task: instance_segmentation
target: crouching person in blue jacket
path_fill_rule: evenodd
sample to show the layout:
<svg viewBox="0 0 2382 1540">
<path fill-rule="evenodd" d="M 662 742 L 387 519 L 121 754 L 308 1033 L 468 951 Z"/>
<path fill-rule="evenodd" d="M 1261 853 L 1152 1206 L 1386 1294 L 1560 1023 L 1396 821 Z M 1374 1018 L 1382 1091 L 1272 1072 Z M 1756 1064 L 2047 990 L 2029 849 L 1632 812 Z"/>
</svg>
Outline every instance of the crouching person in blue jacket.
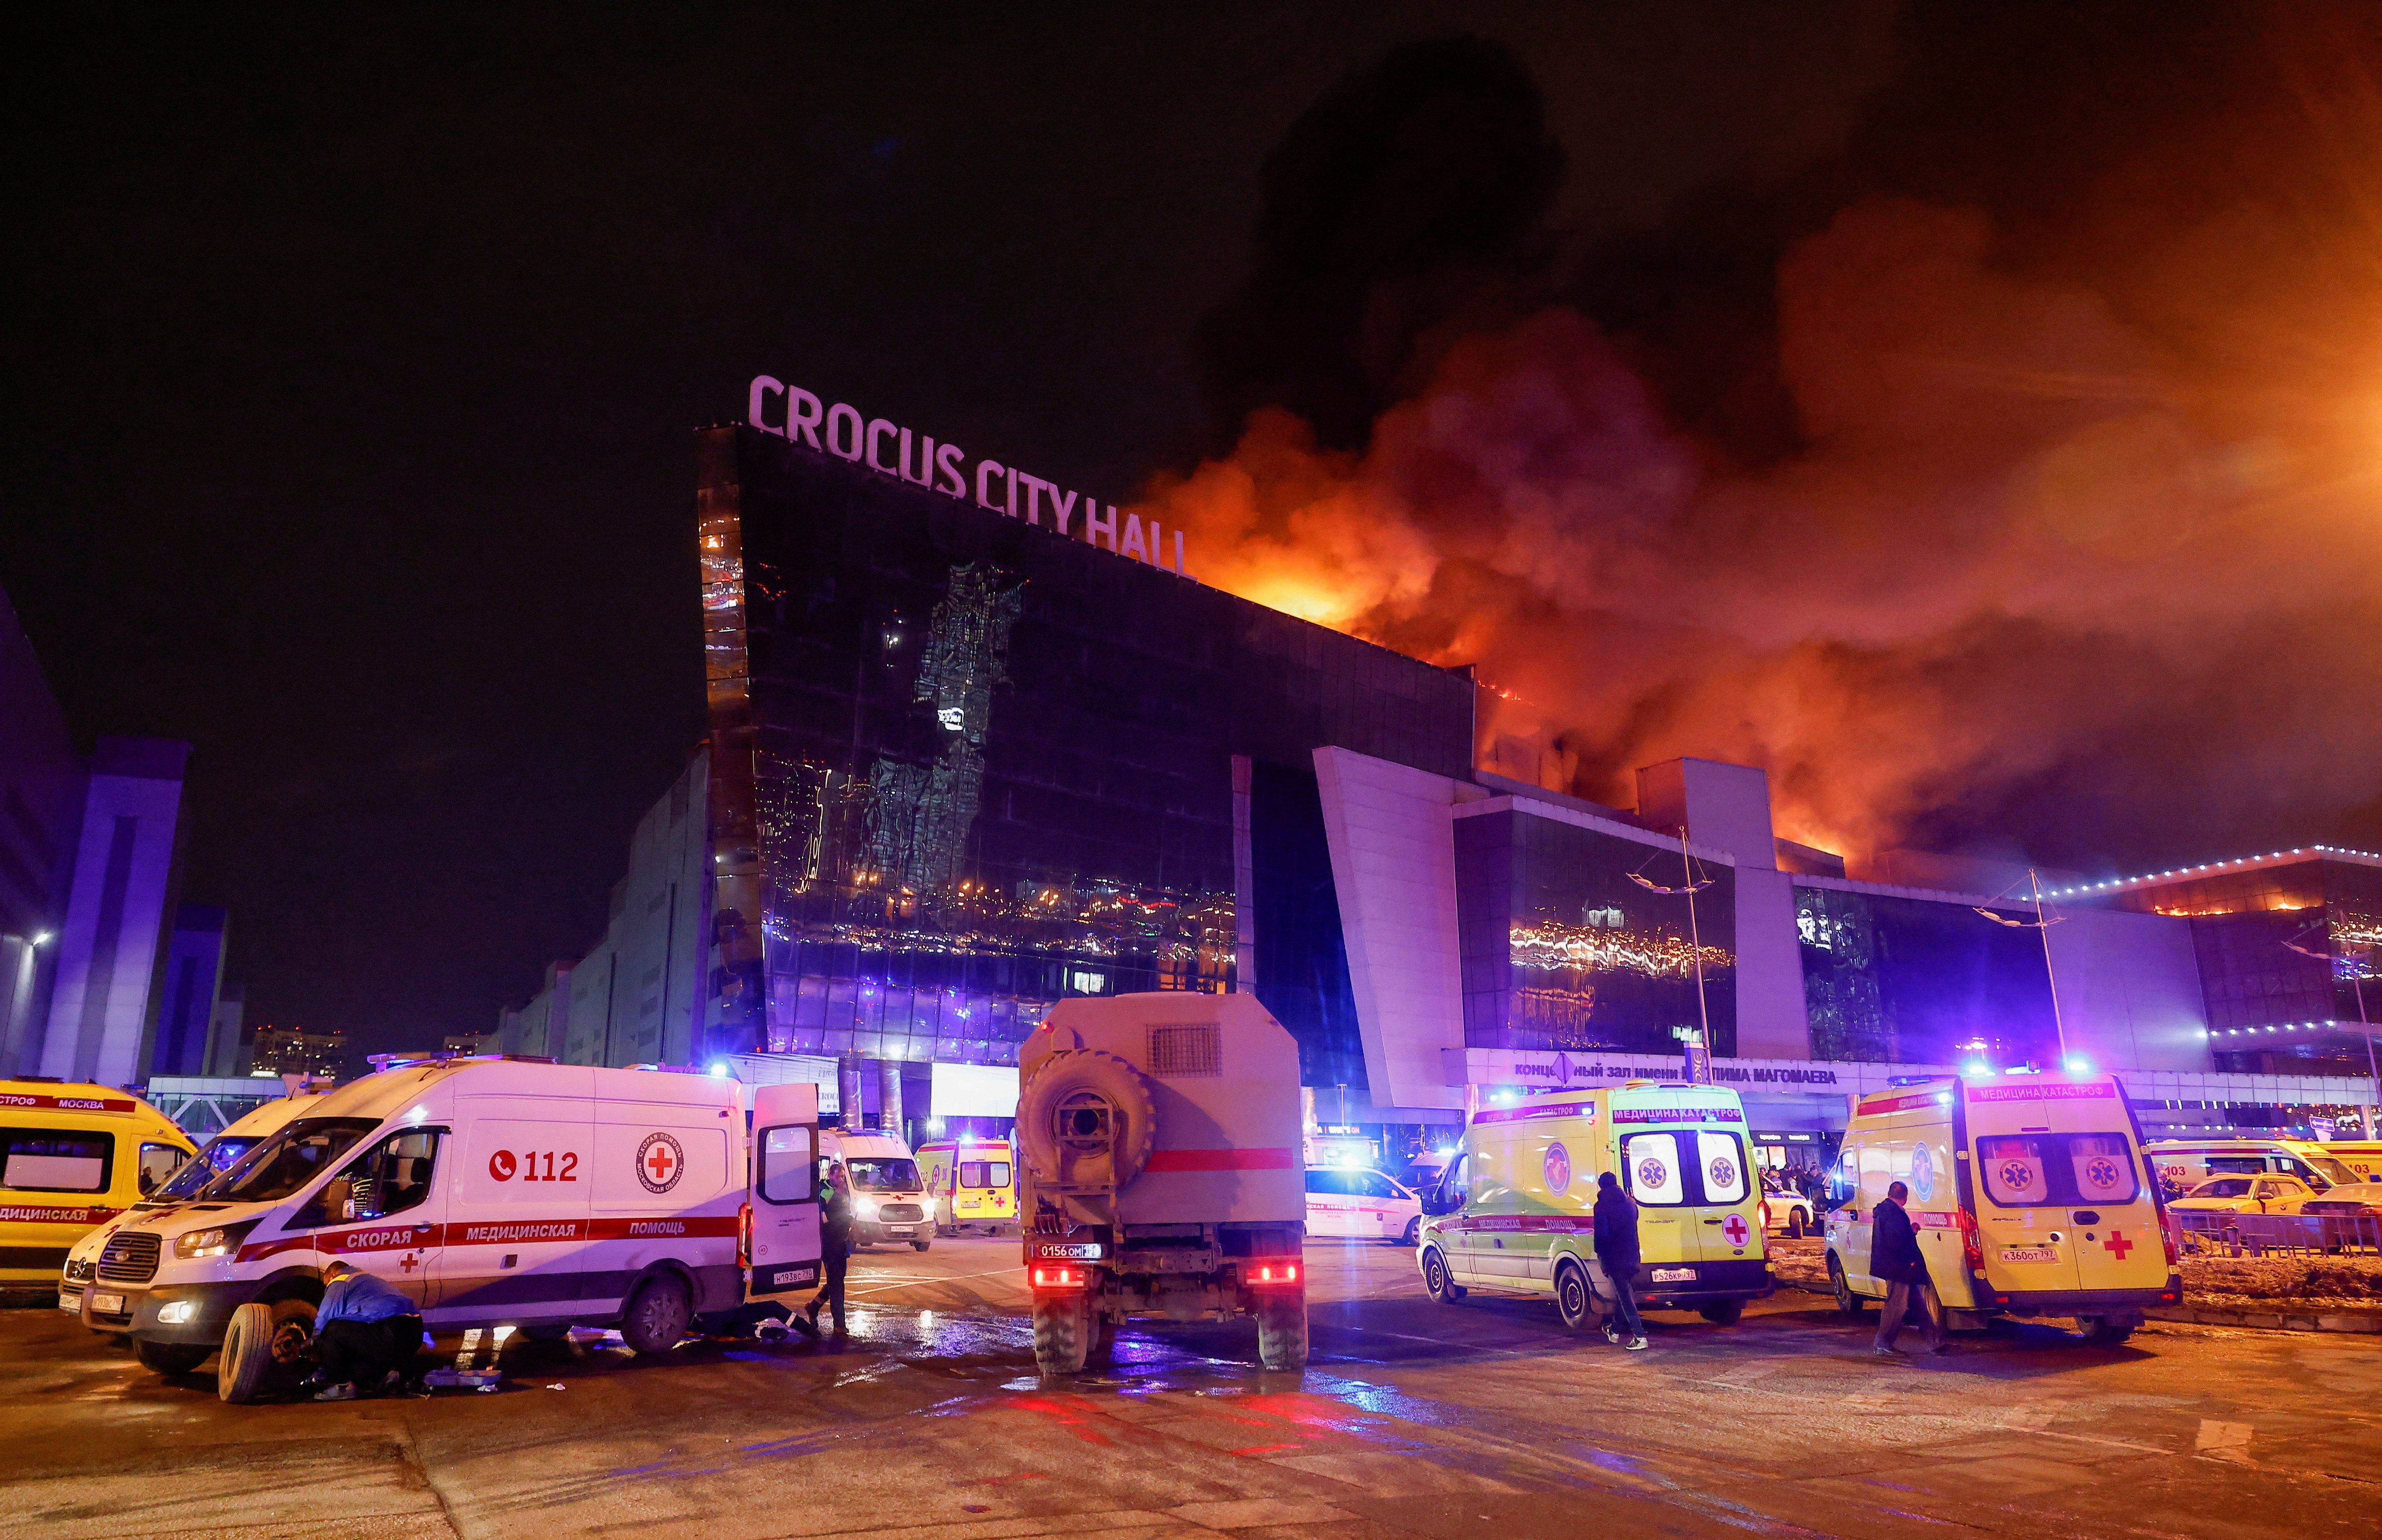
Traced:
<svg viewBox="0 0 2382 1540">
<path fill-rule="evenodd" d="M 315 1314 L 313 1351 L 318 1371 L 306 1382 L 319 1402 L 354 1399 L 360 1383 L 372 1389 L 393 1389 L 403 1383 L 419 1352 L 424 1328 L 414 1302 L 385 1281 L 345 1262 L 334 1261 L 321 1270 L 327 1288 Z"/>
</svg>

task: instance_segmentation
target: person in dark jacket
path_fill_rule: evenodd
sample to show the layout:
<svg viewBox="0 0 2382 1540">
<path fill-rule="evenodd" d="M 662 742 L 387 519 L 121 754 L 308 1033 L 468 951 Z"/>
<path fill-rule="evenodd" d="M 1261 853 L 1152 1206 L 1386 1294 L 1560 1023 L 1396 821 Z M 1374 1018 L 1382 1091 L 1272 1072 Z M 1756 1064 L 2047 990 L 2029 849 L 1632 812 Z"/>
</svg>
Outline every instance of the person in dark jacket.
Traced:
<svg viewBox="0 0 2382 1540">
<path fill-rule="evenodd" d="M 385 1389 L 402 1383 L 420 1351 L 424 1328 L 415 1302 L 383 1280 L 343 1261 L 332 1261 L 321 1269 L 326 1290 L 315 1313 L 313 1351 L 319 1369 L 306 1383 L 316 1389 L 315 1400 L 331 1401 L 355 1399 L 360 1380 L 367 1388 Z"/>
<path fill-rule="evenodd" d="M 1614 1309 L 1603 1328 L 1608 1341 L 1624 1344 L 1628 1351 L 1644 1351 L 1648 1345 L 1634 1297 L 1634 1281 L 1640 1265 L 1638 1205 L 1622 1190 L 1614 1172 L 1601 1173 L 1593 1214 L 1592 1248 L 1614 1289 Z"/>
<path fill-rule="evenodd" d="M 832 1309 L 834 1336 L 847 1336 L 844 1292 L 848 1257 L 852 1252 L 853 1205 L 848 1174 L 841 1161 L 829 1166 L 827 1182 L 821 1192 L 822 1288 L 804 1311 L 792 1317 L 791 1324 L 809 1337 L 817 1338 L 819 1318 L 823 1308 Z"/>
<path fill-rule="evenodd" d="M 1887 1198 L 1877 1204 L 1872 1216 L 1871 1274 L 1889 1285 L 1872 1350 L 1882 1355 L 1897 1355 L 1900 1351 L 1893 1345 L 1908 1314 L 1915 1305 L 1917 1314 L 1925 1320 L 1930 1352 L 1942 1353 L 1947 1345 L 1942 1314 L 1912 1223 L 1903 1206 L 1909 1197 L 1906 1184 L 1897 1180 L 1890 1185 Z"/>
</svg>

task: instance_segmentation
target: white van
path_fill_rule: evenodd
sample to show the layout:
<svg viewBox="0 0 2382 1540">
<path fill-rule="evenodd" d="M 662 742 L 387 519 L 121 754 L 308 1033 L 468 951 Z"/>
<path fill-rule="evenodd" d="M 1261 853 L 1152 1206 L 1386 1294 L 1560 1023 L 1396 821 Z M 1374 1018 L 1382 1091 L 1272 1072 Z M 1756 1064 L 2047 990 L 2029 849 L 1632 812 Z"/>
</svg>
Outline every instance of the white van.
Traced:
<svg viewBox="0 0 2382 1540">
<path fill-rule="evenodd" d="M 85 1310 L 94 1325 L 129 1330 L 152 1368 L 187 1373 L 220 1347 L 223 1399 L 248 1400 L 275 1376 L 269 1341 L 284 1320 L 311 1320 L 324 1264 L 337 1257 L 373 1272 L 416 1301 L 426 1324 L 438 1330 L 513 1325 L 533 1336 L 559 1337 L 574 1325 L 618 1326 L 632 1350 L 651 1354 L 673 1348 L 694 1320 L 817 1283 L 819 1270 L 815 1086 L 804 1083 L 751 1087 L 751 1124 L 738 1082 L 694 1073 L 599 1069 L 488 1056 L 395 1066 L 325 1094 L 178 1208 L 124 1224 L 104 1246 Z M 102 1291 L 122 1303 L 102 1314 Z"/>
<path fill-rule="evenodd" d="M 907 1244 L 922 1253 L 929 1249 L 934 1234 L 925 1183 L 912 1152 L 901 1139 L 885 1133 L 828 1130 L 819 1132 L 821 1160 L 842 1163 L 850 1179 L 853 1199 L 853 1240 L 856 1247 L 880 1243 Z"/>
<path fill-rule="evenodd" d="M 302 1092 L 268 1102 L 249 1111 L 217 1134 L 156 1192 L 89 1232 L 69 1250 L 59 1285 L 58 1307 L 103 1334 L 119 1333 L 126 1328 L 104 1326 L 92 1322 L 81 1307 L 106 1241 L 124 1223 L 183 1204 L 261 1141 L 320 1100 L 321 1093 Z"/>
<path fill-rule="evenodd" d="M 2336 1184 L 2362 1180 L 2361 1174 L 2345 1162 L 2327 1153 L 2327 1146 L 2305 1142 L 2246 1137 L 2153 1141 L 2143 1150 L 2165 1184 L 2179 1192 L 2187 1191 L 2214 1177 L 2275 1175 L 2293 1177 L 2319 1192 Z"/>
<path fill-rule="evenodd" d="M 1380 1170 L 1348 1167 L 1308 1167 L 1305 1173 L 1308 1237 L 1381 1240 L 1410 1247 L 1418 1244 L 1422 1213 L 1420 1197 Z"/>
</svg>

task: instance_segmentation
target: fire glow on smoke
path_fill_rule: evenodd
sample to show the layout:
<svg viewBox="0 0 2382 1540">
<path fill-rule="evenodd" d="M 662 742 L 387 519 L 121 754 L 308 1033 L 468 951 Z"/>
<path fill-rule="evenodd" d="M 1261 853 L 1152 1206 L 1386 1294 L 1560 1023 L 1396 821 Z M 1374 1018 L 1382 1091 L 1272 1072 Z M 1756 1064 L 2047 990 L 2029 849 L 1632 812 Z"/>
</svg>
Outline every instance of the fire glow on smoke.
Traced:
<svg viewBox="0 0 2382 1540">
<path fill-rule="evenodd" d="M 1440 664 L 1477 664 L 1485 688 L 1478 758 L 1485 768 L 1628 806 L 1632 768 L 1687 753 L 1767 767 L 1784 836 L 1857 856 L 2057 793 L 2186 811 L 2248 798 L 2320 816 L 2374 795 L 2377 531 L 2382 532 L 2382 267 L 2366 260 L 2346 290 L 2283 230 L 2247 216 L 2184 241 L 2131 291 L 2010 275 L 1994 266 L 1989 224 L 1974 211 L 1882 199 L 1854 205 L 1787 252 L 1777 272 L 1780 355 L 1805 445 L 1786 460 L 1746 471 L 1672 428 L 1619 349 L 1578 312 L 1557 308 L 1447 348 L 1427 387 L 1381 416 L 1364 453 L 1321 452 L 1295 418 L 1260 410 L 1231 456 L 1153 484 L 1145 506 L 1193 532 L 1206 582 Z M 2347 350 L 2323 332 L 2337 320 L 2363 339 Z M 2231 275 L 2253 258 L 2268 277 L 2255 286 Z"/>
</svg>

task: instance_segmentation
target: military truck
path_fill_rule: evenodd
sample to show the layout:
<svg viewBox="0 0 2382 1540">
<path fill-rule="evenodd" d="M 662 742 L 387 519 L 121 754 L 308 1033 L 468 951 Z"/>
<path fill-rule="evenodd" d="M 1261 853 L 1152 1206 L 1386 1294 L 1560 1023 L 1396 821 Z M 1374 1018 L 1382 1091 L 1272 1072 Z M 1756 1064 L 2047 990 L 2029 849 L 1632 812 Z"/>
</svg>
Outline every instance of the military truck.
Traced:
<svg viewBox="0 0 2382 1540">
<path fill-rule="evenodd" d="M 1119 1322 L 1136 1316 L 1185 1321 L 1256 1317 L 1259 1363 L 1269 1370 L 1299 1370 L 1308 1359 L 1300 1106 L 1297 1051 L 1290 1034 L 1251 996 L 1166 992 L 1062 1000 L 1023 1045 L 1016 1130 L 1024 1257 L 1032 1293 L 1036 1362 L 1044 1375 L 1075 1374 L 1094 1356 L 1105 1357 Z"/>
</svg>

